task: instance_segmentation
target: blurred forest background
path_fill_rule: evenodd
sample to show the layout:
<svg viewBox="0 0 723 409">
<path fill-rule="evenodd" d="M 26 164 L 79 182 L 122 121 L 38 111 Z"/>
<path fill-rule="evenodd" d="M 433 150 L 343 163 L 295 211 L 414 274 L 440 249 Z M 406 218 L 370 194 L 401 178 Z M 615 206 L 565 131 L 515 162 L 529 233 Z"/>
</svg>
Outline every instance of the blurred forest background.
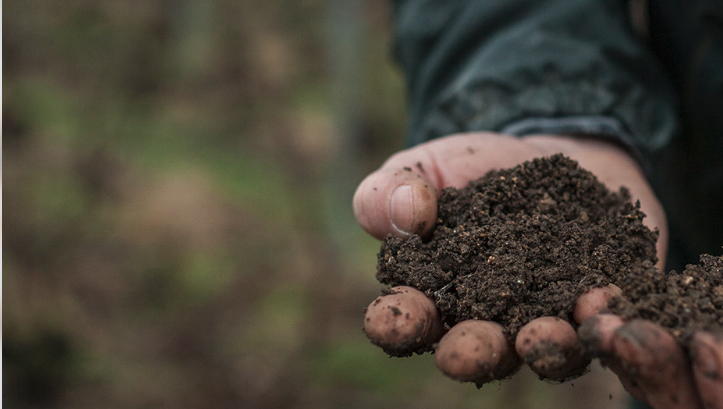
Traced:
<svg viewBox="0 0 723 409">
<path fill-rule="evenodd" d="M 363 176 L 404 145 L 404 83 L 391 58 L 390 5 L 384 0 L 221 0 L 207 1 L 169 0 L 6 0 L 3 5 L 3 370 L 4 407 L 18 408 L 547 408 L 615 408 L 625 398 L 608 372 L 556 386 L 540 382 L 526 369 L 511 380 L 482 388 L 454 382 L 437 373 L 430 355 L 391 360 L 366 340 L 361 330 L 363 310 L 382 288 L 374 279 L 377 244 L 355 225 L 350 205 L 352 192 Z"/>
</svg>

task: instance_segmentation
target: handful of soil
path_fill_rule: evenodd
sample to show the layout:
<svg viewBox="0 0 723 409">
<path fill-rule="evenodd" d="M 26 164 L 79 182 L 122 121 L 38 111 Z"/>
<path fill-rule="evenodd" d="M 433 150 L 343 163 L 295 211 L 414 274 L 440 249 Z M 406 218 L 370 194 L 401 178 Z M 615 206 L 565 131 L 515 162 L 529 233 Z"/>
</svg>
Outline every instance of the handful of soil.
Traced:
<svg viewBox="0 0 723 409">
<path fill-rule="evenodd" d="M 467 319 L 491 320 L 502 324 L 513 339 L 521 327 L 535 318 L 543 316 L 555 316 L 571 321 L 576 298 L 590 288 L 614 283 L 620 285 L 631 271 L 644 271 L 644 266 L 651 266 L 657 261 L 655 246 L 658 234 L 643 225 L 644 215 L 638 203 L 632 204 L 628 190 L 611 192 L 590 172 L 579 167 L 577 162 L 559 154 L 548 158 L 534 159 L 513 168 L 491 172 L 462 189 L 445 188 L 439 199 L 438 219 L 432 236 L 425 240 L 418 236 L 405 239 L 390 236 L 383 241 L 378 258 L 377 279 L 384 284 L 412 286 L 422 291 L 434 301 L 447 328 Z"/>
</svg>

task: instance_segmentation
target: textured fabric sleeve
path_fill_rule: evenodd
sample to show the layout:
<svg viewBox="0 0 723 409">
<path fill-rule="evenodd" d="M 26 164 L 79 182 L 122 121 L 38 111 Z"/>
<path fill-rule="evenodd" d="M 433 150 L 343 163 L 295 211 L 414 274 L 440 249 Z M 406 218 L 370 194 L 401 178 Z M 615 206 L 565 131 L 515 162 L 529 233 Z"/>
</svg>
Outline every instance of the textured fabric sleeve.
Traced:
<svg viewBox="0 0 723 409">
<path fill-rule="evenodd" d="M 625 1 L 516 0 L 502 1 L 474 0 L 399 0 L 394 3 L 395 29 L 395 54 L 405 73 L 409 96 L 409 143 L 415 144 L 452 133 L 486 130 L 519 134 L 552 131 L 602 135 L 616 139 L 645 158 L 668 144 L 678 128 L 674 92 L 665 73 L 654 56 L 636 35 L 630 25 Z"/>
</svg>

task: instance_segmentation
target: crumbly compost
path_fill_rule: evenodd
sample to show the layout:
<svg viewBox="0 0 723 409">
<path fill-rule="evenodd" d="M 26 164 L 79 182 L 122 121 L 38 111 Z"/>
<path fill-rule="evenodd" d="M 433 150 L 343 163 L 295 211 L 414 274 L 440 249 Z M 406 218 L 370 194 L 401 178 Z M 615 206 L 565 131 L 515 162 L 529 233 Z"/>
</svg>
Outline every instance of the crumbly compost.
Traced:
<svg viewBox="0 0 723 409">
<path fill-rule="evenodd" d="M 626 188 L 611 193 L 594 175 L 563 155 L 559 154 L 550 157 L 534 159 L 513 168 L 490 172 L 462 189 L 445 188 L 439 198 L 438 219 L 432 236 L 424 240 L 416 235 L 406 239 L 389 236 L 383 242 L 378 256 L 377 279 L 384 284 L 412 286 L 426 293 L 437 305 L 447 328 L 467 319 L 491 320 L 501 323 L 513 339 L 522 326 L 538 316 L 556 316 L 570 321 L 576 298 L 590 288 L 621 283 L 624 277 L 644 262 L 655 264 L 657 231 L 652 231 L 644 225 L 639 203 L 633 204 Z"/>
<path fill-rule="evenodd" d="M 637 266 L 622 280 L 621 286 L 625 298 L 617 297 L 610 300 L 608 307 L 611 311 L 627 320 L 638 318 L 651 321 L 669 329 L 673 336 L 683 345 L 688 345 L 695 331 L 700 330 L 719 332 L 723 331 L 723 256 L 717 257 L 705 254 L 700 257 L 700 264 L 688 265 L 681 274 L 673 271 L 665 275 L 649 263 Z"/>
</svg>

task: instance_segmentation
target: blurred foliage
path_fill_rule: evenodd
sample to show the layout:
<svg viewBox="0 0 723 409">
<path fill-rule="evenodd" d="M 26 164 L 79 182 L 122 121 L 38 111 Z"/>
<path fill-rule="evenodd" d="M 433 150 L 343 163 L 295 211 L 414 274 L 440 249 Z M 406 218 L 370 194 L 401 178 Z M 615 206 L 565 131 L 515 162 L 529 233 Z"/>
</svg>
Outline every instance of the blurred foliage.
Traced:
<svg viewBox="0 0 723 409">
<path fill-rule="evenodd" d="M 360 329 L 363 308 L 382 288 L 373 279 L 377 243 L 353 228 L 340 244 L 331 224 L 352 221 L 348 193 L 340 193 L 343 207 L 329 208 L 329 175 L 348 167 L 350 189 L 385 157 L 402 146 L 404 127 L 403 83 L 390 58 L 388 5 L 382 0 L 365 1 L 361 21 L 361 98 L 353 109 L 359 131 L 353 156 L 344 155 L 330 84 L 343 85 L 329 70 L 328 4 L 320 0 L 254 2 L 246 0 L 188 1 L 184 0 L 4 1 L 3 42 L 3 217 L 3 396 L 6 407 L 68 408 L 223 407 L 267 408 L 401 408 L 474 407 L 539 408 L 576 402 L 569 386 L 556 387 L 534 381 L 530 373 L 481 391 L 445 379 L 435 371 L 430 356 L 391 360 L 367 342 Z M 601 408 L 609 400 L 605 390 L 587 391 L 587 397 L 600 395 Z"/>
</svg>

